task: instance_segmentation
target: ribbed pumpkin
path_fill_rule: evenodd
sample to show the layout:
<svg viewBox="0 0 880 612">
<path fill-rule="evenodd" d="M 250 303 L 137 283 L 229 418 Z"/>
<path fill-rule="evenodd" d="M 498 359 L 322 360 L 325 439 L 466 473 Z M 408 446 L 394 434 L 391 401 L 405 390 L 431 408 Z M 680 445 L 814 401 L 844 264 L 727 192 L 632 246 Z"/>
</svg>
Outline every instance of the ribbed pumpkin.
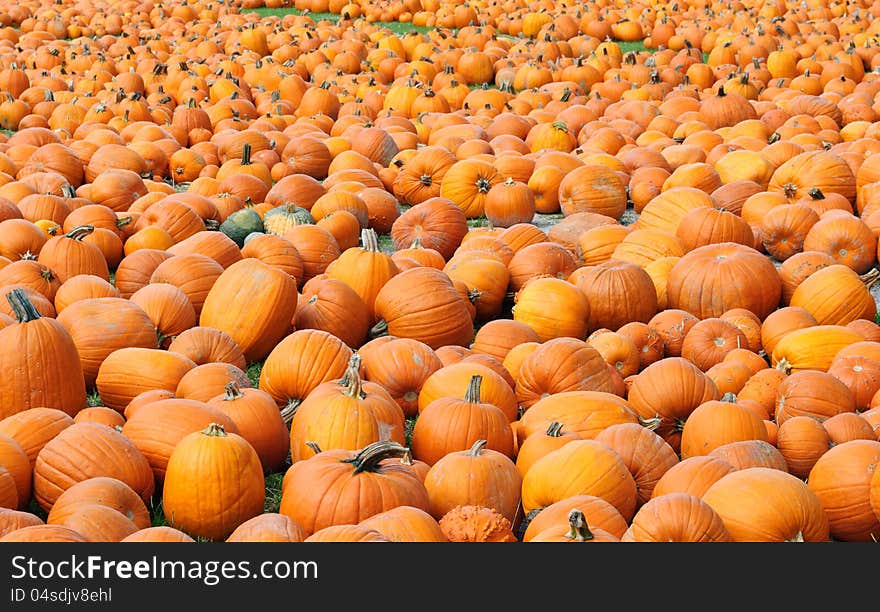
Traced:
<svg viewBox="0 0 880 612">
<path fill-rule="evenodd" d="M 107 297 L 82 300 L 71 305 L 58 315 L 57 321 L 67 329 L 77 349 L 79 355 L 86 386 L 94 385 L 102 361 L 115 350 L 127 347 L 158 348 L 156 329 L 147 314 L 136 304 L 120 298 Z"/>
<path fill-rule="evenodd" d="M 568 337 L 583 339 L 587 334 L 590 305 L 584 293 L 571 283 L 561 279 L 551 278 L 537 278 L 528 282 L 516 293 L 514 306 L 512 310 L 514 320 L 524 323 L 534 330 L 542 342 L 555 338 Z"/>
<path fill-rule="evenodd" d="M 115 478 L 127 484 L 145 501 L 149 500 L 155 489 L 153 473 L 147 460 L 133 443 L 115 429 L 96 423 L 76 423 L 67 428 L 52 439 L 38 453 L 34 468 L 33 490 L 35 499 L 43 509 L 49 511 L 61 494 L 75 484 L 93 477 L 103 476 Z"/>
<path fill-rule="evenodd" d="M 583 439 L 593 439 L 603 430 L 610 426 L 623 423 L 640 423 L 639 418 L 635 411 L 630 408 L 626 400 L 614 394 L 596 391 L 570 391 L 552 394 L 541 399 L 526 410 L 516 425 L 517 437 L 521 445 L 530 437 L 538 433 L 545 432 L 553 422 L 561 424 L 565 431 Z"/>
<path fill-rule="evenodd" d="M 632 263 L 612 260 L 595 266 L 582 268 L 573 273 L 569 280 L 584 292 L 590 305 L 589 329 L 607 328 L 615 330 L 625 324 L 633 321 L 648 322 L 657 312 L 657 294 L 650 276 L 640 267 Z"/>
<path fill-rule="evenodd" d="M 733 541 L 747 542 L 768 541 L 827 541 L 829 537 L 829 523 L 819 500 L 803 481 L 783 471 L 758 467 L 736 471 L 723 477 L 710 487 L 702 498 L 721 518 Z"/>
<path fill-rule="evenodd" d="M 636 376 L 629 390 L 627 403 L 644 419 L 661 418 L 660 425 L 654 430 L 660 435 L 675 449 L 679 450 L 681 425 L 697 407 L 707 401 L 719 399 L 717 388 L 712 380 L 690 362 L 680 357 L 667 357 L 649 366 Z"/>
<path fill-rule="evenodd" d="M 686 493 L 670 493 L 652 499 L 642 506 L 633 518 L 632 524 L 621 541 L 644 542 L 730 542 L 730 536 L 720 516 L 709 506 L 697 497 Z"/>
<path fill-rule="evenodd" d="M 845 325 L 858 319 L 873 319 L 877 309 L 874 299 L 864 281 L 849 266 L 834 264 L 816 271 L 799 284 L 791 298 L 790 305 L 803 308 L 813 316 L 819 325 Z M 875 281 L 878 275 L 873 275 L 871 282 Z"/>
<path fill-rule="evenodd" d="M 469 450 L 454 451 L 444 456 L 431 467 L 425 478 L 425 485 L 428 495 L 431 515 L 440 519 L 457 506 L 472 505 L 492 508 L 508 520 L 513 521 L 519 504 L 522 479 L 512 460 L 501 453 L 485 448 L 486 440 L 478 440 Z"/>
<path fill-rule="evenodd" d="M 189 358 L 181 354 L 157 349 L 126 347 L 112 352 L 101 364 L 96 379 L 96 387 L 104 405 L 122 412 L 132 399 L 144 391 L 155 389 L 176 390 L 181 378 L 190 370 L 197 366 Z"/>
<path fill-rule="evenodd" d="M 454 397 L 438 398 L 427 405 L 421 412 L 412 433 L 412 441 L 411 445 L 414 458 L 432 465 L 450 452 L 467 450 L 478 440 L 486 440 L 486 447 L 513 458 L 514 453 L 513 438 L 509 419 L 498 407 L 488 403 L 481 402 L 480 391 L 482 377 L 479 374 L 472 376 L 467 392 L 462 400 Z"/>
<path fill-rule="evenodd" d="M 853 202 L 856 195 L 856 181 L 852 171 L 844 159 L 828 151 L 820 150 L 801 153 L 786 161 L 775 170 L 768 186 L 769 191 L 782 192 L 792 203 L 806 196 L 811 189 L 818 189 L 825 194 L 838 193 Z"/>
<path fill-rule="evenodd" d="M 817 325 L 810 327 L 793 331 L 782 337 L 778 342 L 771 355 L 771 365 L 788 373 L 801 370 L 812 369 L 827 371 L 838 352 L 843 348 L 851 344 L 865 340 L 863 336 L 857 332 L 847 327 L 838 325 Z"/>
<path fill-rule="evenodd" d="M 880 518 L 872 511 L 870 503 L 870 485 L 880 458 L 880 442 L 872 440 L 854 440 L 835 446 L 819 457 L 806 479 L 808 486 L 818 498 L 828 519 L 831 534 L 836 540 L 849 541 L 875 541 L 880 535 Z"/>
<path fill-rule="evenodd" d="M 517 399 L 522 407 L 527 410 L 543 397 L 563 392 L 580 390 L 587 391 L 613 392 L 614 388 L 610 371 L 602 355 L 593 347 L 587 343 L 577 339 L 564 337 L 550 340 L 541 345 L 522 362 L 516 380 Z"/>
<path fill-rule="evenodd" d="M 9 375 L 0 387 L 0 418 L 31 408 L 45 406 L 60 409 L 73 416 L 82 408 L 86 407 L 86 392 L 82 366 L 75 342 L 65 326 L 54 319 L 41 316 L 21 289 L 14 289 L 4 297 L 9 302 L 18 321 L 0 330 L 0 370 Z"/>
<path fill-rule="evenodd" d="M 744 440 L 767 440 L 767 432 L 763 422 L 755 413 L 733 402 L 725 401 L 711 400 L 700 405 L 689 415 L 682 428 L 681 447 L 681 455 L 683 459 L 694 456 L 706 455 L 719 446 L 732 442 Z"/>
<path fill-rule="evenodd" d="M 222 426 L 212 422 L 206 429 L 189 434 L 179 442 L 169 458 L 162 498 L 163 511 L 170 525 L 194 536 L 216 540 L 225 539 L 242 523 L 263 512 L 265 489 L 262 468 L 256 452 L 245 439 L 234 433 L 226 433 Z"/>
<path fill-rule="evenodd" d="M 669 308 L 685 310 L 700 318 L 716 317 L 733 308 L 746 308 L 762 319 L 778 307 L 781 295 L 781 281 L 773 265 L 766 257 L 749 247 L 733 243 L 721 243 L 699 247 L 680 258 L 670 271 L 667 284 L 667 298 Z"/>
<path fill-rule="evenodd" d="M 405 338 L 393 338 L 368 352 L 361 351 L 364 379 L 381 384 L 401 407 L 407 417 L 418 414 L 418 395 L 426 379 L 444 365 L 429 346 L 416 340 Z"/>
<path fill-rule="evenodd" d="M 601 497 L 613 505 L 627 521 L 632 518 L 637 502 L 637 489 L 635 480 L 619 455 L 603 443 L 592 440 L 578 440 L 565 445 L 537 460 L 523 478 L 522 491 L 522 505 L 525 513 L 543 508 L 568 497 L 585 494 Z M 575 465 L 592 465 L 591 469 L 586 470 L 572 469 Z"/>
<path fill-rule="evenodd" d="M 356 524 L 372 516 L 400 506 L 410 506 L 428 512 L 429 504 L 426 488 L 411 469 L 399 462 L 389 460 L 405 455 L 408 451 L 397 443 L 385 441 L 372 444 L 358 451 L 334 450 L 323 451 L 306 460 L 294 463 L 286 472 L 282 484 L 282 497 L 279 512 L 290 517 L 309 534 L 331 526 Z"/>
<path fill-rule="evenodd" d="M 297 294 L 295 281 L 287 274 L 256 259 L 249 258 L 239 261 L 225 270 L 212 286 L 206 298 L 199 320 L 199 325 L 216 328 L 229 334 L 241 348 L 248 362 L 265 358 L 288 330 L 296 310 Z"/>
<path fill-rule="evenodd" d="M 389 255 L 381 252 L 378 245 L 378 237 L 375 231 L 371 229 L 366 229 L 361 232 L 362 246 L 345 250 L 336 260 L 330 263 L 326 270 L 327 276 L 345 282 L 362 298 L 369 314 L 372 319 L 374 311 L 374 304 L 377 296 L 384 285 L 400 271 Z"/>
<path fill-rule="evenodd" d="M 461 297 L 446 274 L 439 270 L 426 267 L 416 267 L 398 274 L 385 283 L 377 295 L 375 302 L 375 313 L 389 334 L 393 336 L 418 340 L 435 349 L 447 345 L 469 346 L 474 336 L 472 319 Z"/>
<path fill-rule="evenodd" d="M 654 432 L 640 424 L 625 423 L 608 426 L 596 436 L 595 440 L 607 445 L 617 453 L 629 470 L 636 483 L 639 507 L 652 498 L 654 488 L 661 477 L 679 462 L 679 458 L 670 445 Z"/>
<path fill-rule="evenodd" d="M 310 458 L 316 453 L 310 444 L 314 443 L 323 450 L 357 450 L 382 440 L 391 440 L 402 444 L 404 440 L 404 417 L 401 409 L 381 386 L 361 380 L 359 371 L 361 360 L 360 355 L 354 354 L 343 377 L 338 381 L 323 383 L 310 392 L 296 410 L 290 428 L 291 459 L 295 462 Z"/>
<path fill-rule="evenodd" d="M 620 218 L 626 209 L 626 188 L 618 175 L 610 168 L 595 164 L 587 164 L 568 172 L 559 184 L 558 193 L 559 204 L 564 215 L 568 216 L 580 212 L 589 212 L 602 214 L 615 219 Z"/>
</svg>

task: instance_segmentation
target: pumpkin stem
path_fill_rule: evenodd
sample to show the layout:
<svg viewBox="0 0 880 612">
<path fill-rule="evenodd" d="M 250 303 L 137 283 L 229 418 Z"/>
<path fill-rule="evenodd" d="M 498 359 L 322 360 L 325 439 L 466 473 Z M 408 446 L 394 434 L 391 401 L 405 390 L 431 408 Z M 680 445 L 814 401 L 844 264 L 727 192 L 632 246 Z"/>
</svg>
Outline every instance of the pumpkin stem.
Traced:
<svg viewBox="0 0 880 612">
<path fill-rule="evenodd" d="M 466 392 L 464 400 L 469 403 L 481 403 L 480 392 L 482 379 L 482 375 L 473 375 L 470 380 L 468 388 Z"/>
<path fill-rule="evenodd" d="M 379 252 L 378 236 L 375 230 L 371 228 L 362 230 L 361 235 L 362 246 L 363 250 L 370 252 Z"/>
<path fill-rule="evenodd" d="M 241 165 L 251 165 L 251 145 L 248 143 L 246 143 L 242 146 Z"/>
<path fill-rule="evenodd" d="M 19 323 L 24 323 L 41 318 L 40 314 L 29 299 L 22 289 L 13 289 L 11 292 L 6 294 L 6 299 L 10 304 L 15 315 Z"/>
<path fill-rule="evenodd" d="M 355 467 L 355 474 L 363 472 L 374 472 L 378 470 L 380 462 L 388 458 L 402 458 L 409 450 L 393 441 L 379 441 L 366 446 L 353 457 L 349 459 L 344 459 L 340 462 L 353 464 Z"/>
<path fill-rule="evenodd" d="M 386 321 L 380 320 L 377 324 L 372 327 L 370 331 L 370 337 L 375 338 L 383 336 L 388 334 L 388 325 Z"/>
<path fill-rule="evenodd" d="M 662 417 L 657 417 L 647 418 L 647 419 L 638 416 L 638 420 L 641 425 L 647 429 L 654 431 L 658 428 L 662 422 Z"/>
<path fill-rule="evenodd" d="M 491 186 L 490 181 L 483 177 L 479 177 L 476 182 L 475 185 L 480 193 L 486 193 L 490 190 Z"/>
<path fill-rule="evenodd" d="M 783 186 L 783 191 L 784 195 L 788 198 L 793 198 L 797 194 L 798 190 L 798 186 L 792 183 L 788 183 Z"/>
<path fill-rule="evenodd" d="M 737 402 L 737 398 L 735 394 L 731 392 L 726 392 L 723 396 L 720 401 L 730 403 L 735 403 Z"/>
<path fill-rule="evenodd" d="M 560 437 L 563 426 L 563 424 L 557 421 L 552 421 L 545 432 L 547 436 L 552 437 Z"/>
<path fill-rule="evenodd" d="M 424 248 L 422 244 L 421 237 L 417 236 L 418 237 L 415 237 L 410 245 L 409 249 L 422 249 Z"/>
<path fill-rule="evenodd" d="M 350 359 L 347 369 L 342 379 L 338 383 L 345 388 L 343 393 L 346 397 L 363 399 L 365 395 L 362 390 L 362 382 L 359 373 L 362 358 L 358 353 L 354 353 Z"/>
<path fill-rule="evenodd" d="M 823 192 L 818 188 L 814 188 L 809 189 L 808 194 L 812 200 L 816 201 L 825 199 Z"/>
<path fill-rule="evenodd" d="M 419 181 L 422 185 L 427 186 L 431 186 L 433 182 L 432 176 L 427 174 L 424 174 L 420 176 Z"/>
<path fill-rule="evenodd" d="M 864 274 L 859 276 L 863 283 L 869 288 L 873 286 L 880 277 L 880 271 L 876 268 L 874 268 L 868 272 Z"/>
<path fill-rule="evenodd" d="M 75 227 L 65 235 L 68 238 L 75 240 L 80 241 L 87 236 L 93 233 L 96 228 L 92 225 L 81 225 Z"/>
<path fill-rule="evenodd" d="M 224 428 L 221 424 L 211 422 L 207 428 L 201 431 L 204 435 L 215 437 L 226 437 L 227 435 Z"/>
<path fill-rule="evenodd" d="M 228 383 L 225 387 L 225 391 L 226 393 L 224 399 L 226 401 L 231 401 L 245 397 L 244 396 L 237 382 L 233 380 Z"/>
<path fill-rule="evenodd" d="M 309 448 L 316 454 L 321 454 L 322 450 L 316 442 L 312 441 L 308 441 L 304 444 Z"/>
<path fill-rule="evenodd" d="M 594 536 L 588 527 L 585 516 L 581 510 L 575 508 L 570 511 L 568 517 L 570 528 L 567 537 L 573 540 L 581 542 L 594 539 Z"/>
<path fill-rule="evenodd" d="M 289 428 L 296 411 L 302 400 L 298 399 L 291 399 L 288 403 L 280 412 L 283 421 L 288 428 Z"/>
<path fill-rule="evenodd" d="M 787 541 L 790 542 L 804 542 L 803 534 L 802 531 L 800 531 Z"/>
<path fill-rule="evenodd" d="M 791 370 L 791 365 L 785 357 L 784 357 L 777 362 L 776 369 L 781 371 L 786 374 L 789 374 Z"/>
<path fill-rule="evenodd" d="M 487 444 L 487 440 L 483 439 L 476 441 L 468 452 L 468 455 L 474 457 L 480 456 L 484 448 Z"/>
</svg>

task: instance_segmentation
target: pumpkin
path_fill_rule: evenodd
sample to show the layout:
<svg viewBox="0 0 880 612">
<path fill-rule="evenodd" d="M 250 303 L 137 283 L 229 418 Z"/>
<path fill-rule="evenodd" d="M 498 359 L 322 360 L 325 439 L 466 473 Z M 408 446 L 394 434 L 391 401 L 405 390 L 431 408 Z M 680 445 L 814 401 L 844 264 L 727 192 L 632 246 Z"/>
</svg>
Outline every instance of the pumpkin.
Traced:
<svg viewBox="0 0 880 612">
<path fill-rule="evenodd" d="M 47 406 L 60 409 L 72 416 L 86 406 L 86 392 L 82 366 L 75 343 L 66 327 L 54 319 L 41 316 L 21 289 L 14 289 L 5 296 L 19 322 L 0 329 L 1 362 L 3 371 L 20 373 L 9 378 L 0 388 L 0 398 L 4 407 L 0 417 L 6 417 L 29 408 Z"/>
<path fill-rule="evenodd" d="M 420 267 L 407 270 L 393 277 L 379 290 L 375 300 L 375 314 L 380 319 L 379 328 L 394 336 L 418 340 L 435 349 L 447 345 L 467 346 L 472 342 L 474 334 L 473 322 L 459 294 L 446 274 L 433 268 Z"/>
<path fill-rule="evenodd" d="M 220 362 L 230 364 L 242 369 L 246 368 L 247 364 L 241 349 L 229 335 L 220 330 L 208 327 L 197 326 L 189 329 L 176 336 L 169 345 L 167 350 L 187 357 L 197 365 Z"/>
<path fill-rule="evenodd" d="M 382 385 L 403 410 L 406 417 L 411 417 L 418 413 L 418 395 L 427 378 L 444 365 L 429 346 L 416 340 L 405 338 L 393 338 L 368 352 L 361 350 L 364 379 Z"/>
<path fill-rule="evenodd" d="M 485 211 L 485 202 L 489 192 L 493 186 L 501 182 L 502 178 L 490 163 L 476 159 L 463 159 L 456 162 L 446 170 L 442 178 L 439 196 L 451 200 L 464 214 L 466 218 L 473 219 L 483 216 Z"/>
<path fill-rule="evenodd" d="M 438 398 L 429 403 L 421 412 L 412 433 L 412 441 L 411 446 L 414 458 L 432 465 L 451 452 L 469 449 L 478 440 L 486 440 L 486 448 L 494 450 L 513 458 L 514 453 L 513 440 L 508 417 L 497 407 L 491 404 L 481 402 L 480 391 L 482 375 L 473 375 L 463 401 L 453 397 Z"/>
<path fill-rule="evenodd" d="M 150 499 L 155 489 L 154 477 L 147 460 L 132 442 L 114 429 L 97 423 L 77 423 L 68 427 L 53 438 L 40 450 L 35 461 L 33 486 L 34 498 L 44 510 L 49 511 L 62 493 L 77 483 L 95 477 L 112 477 L 124 482 L 145 501 Z"/>
<path fill-rule="evenodd" d="M 621 217 L 626 207 L 626 195 L 625 186 L 618 175 L 611 169 L 597 164 L 586 164 L 567 173 L 560 183 L 558 189 L 558 201 L 563 214 L 567 216 L 580 212 L 589 212 L 601 214 L 616 219 Z"/>
<path fill-rule="evenodd" d="M 492 508 L 469 504 L 454 507 L 441 517 L 438 523 L 445 541 L 454 542 L 513 542 L 517 541 L 512 529 L 511 521 Z"/>
<path fill-rule="evenodd" d="M 512 310 L 514 320 L 526 324 L 535 331 L 541 342 L 556 338 L 567 337 L 582 339 L 587 335 L 590 304 L 583 292 L 574 285 L 562 279 L 550 278 L 536 278 L 527 282 L 515 295 L 515 304 Z"/>
<path fill-rule="evenodd" d="M 151 526 L 151 521 L 149 511 L 144 501 L 129 485 L 115 478 L 109 477 L 96 477 L 78 482 L 63 492 L 56 501 L 49 513 L 48 524 L 66 524 L 63 519 L 78 512 L 77 507 L 82 504 L 96 504 L 103 505 L 120 513 L 134 524 L 137 529 L 145 529 Z"/>
<path fill-rule="evenodd" d="M 592 330 L 602 328 L 617 329 L 627 323 L 635 321 L 647 323 L 657 312 L 657 294 L 650 276 L 640 267 L 632 263 L 612 261 L 593 266 L 581 268 L 573 273 L 569 280 L 584 292 L 590 305 L 588 327 Z"/>
<path fill-rule="evenodd" d="M 287 516 L 276 513 L 265 513 L 256 516 L 243 522 L 226 538 L 225 542 L 300 542 L 304 540 L 305 536 L 300 526 Z"/>
<path fill-rule="evenodd" d="M 303 461 L 294 463 L 286 472 L 282 484 L 282 498 L 279 512 L 292 518 L 307 533 L 311 534 L 330 526 L 357 524 L 372 516 L 400 506 L 410 506 L 428 512 L 429 504 L 426 488 L 410 468 L 400 463 L 386 460 L 404 455 L 408 451 L 397 443 L 386 441 L 371 444 L 358 451 L 336 450 L 323 451 Z"/>
<path fill-rule="evenodd" d="M 77 349 L 86 385 L 90 388 L 95 382 L 100 366 L 104 359 L 117 349 L 128 347 L 157 348 L 156 328 L 147 313 L 134 302 L 115 297 L 103 297 L 78 301 L 67 308 L 58 316 L 57 321 L 67 330 Z"/>
<path fill-rule="evenodd" d="M 312 444 L 324 450 L 356 450 L 381 440 L 392 440 L 402 444 L 404 440 L 404 417 L 401 409 L 381 386 L 360 380 L 360 355 L 355 353 L 351 358 L 344 375 L 339 381 L 323 383 L 310 392 L 296 410 L 290 428 L 290 440 L 291 458 L 294 462 L 307 459 L 315 454 Z"/>
<path fill-rule="evenodd" d="M 767 432 L 762 420 L 753 412 L 730 401 L 711 400 L 700 405 L 689 415 L 682 428 L 681 447 L 681 455 L 683 459 L 688 457 L 706 455 L 719 446 L 732 442 L 744 440 L 767 440 Z"/>
<path fill-rule="evenodd" d="M 852 171 L 846 162 L 840 157 L 831 152 L 820 150 L 801 153 L 786 161 L 773 172 L 768 187 L 769 191 L 782 192 L 792 203 L 808 195 L 809 190 L 818 189 L 825 194 L 838 193 L 853 202 L 856 194 L 856 181 Z"/>
<path fill-rule="evenodd" d="M 418 237 L 423 247 L 436 250 L 446 259 L 450 258 L 468 231 L 467 218 L 461 209 L 452 201 L 445 197 L 435 196 L 415 205 L 400 215 L 392 225 L 391 235 L 396 251 L 410 246 Z"/>
<path fill-rule="evenodd" d="M 588 343 L 572 338 L 556 338 L 542 344 L 521 363 L 516 379 L 516 393 L 518 402 L 526 411 L 543 397 L 567 391 L 594 391 L 610 393 L 614 391 L 609 368 L 601 354 Z"/>
<path fill-rule="evenodd" d="M 65 234 L 50 238 L 41 248 L 37 261 L 53 271 L 61 283 L 78 274 L 92 274 L 105 280 L 109 280 L 109 269 L 106 261 L 101 251 L 98 247 L 82 240 L 95 230 L 95 226 L 83 225 L 74 228 Z"/>
<path fill-rule="evenodd" d="M 596 435 L 595 440 L 605 444 L 614 450 L 624 462 L 636 482 L 638 501 L 638 506 L 651 499 L 655 485 L 668 470 L 680 461 L 672 447 L 653 431 L 639 424 L 631 423 L 622 423 L 607 427 Z"/>
<path fill-rule="evenodd" d="M 0 420 L 0 434 L 10 437 L 21 447 L 28 459 L 32 470 L 38 453 L 49 441 L 66 428 L 73 424 L 74 420 L 66 413 L 57 409 L 41 407 L 37 407 L 21 411 Z"/>
<path fill-rule="evenodd" d="M 632 524 L 622 539 L 623 541 L 644 542 L 730 542 L 730 536 L 720 516 L 707 504 L 697 497 L 686 493 L 670 493 L 655 497 L 642 506 L 633 518 Z"/>
<path fill-rule="evenodd" d="M 721 458 L 708 455 L 697 455 L 682 460 L 665 472 L 656 484 L 652 493 L 652 498 L 678 493 L 689 494 L 701 498 L 711 485 L 727 474 L 733 472 L 735 468 L 729 463 Z"/>
<path fill-rule="evenodd" d="M 722 243 L 699 247 L 680 258 L 670 271 L 667 286 L 667 299 L 670 308 L 685 310 L 700 318 L 718 317 L 726 311 L 735 308 L 746 308 L 762 319 L 778 306 L 781 295 L 781 282 L 775 269 L 768 259 L 750 247 L 733 243 Z"/>
<path fill-rule="evenodd" d="M 225 332 L 239 345 L 248 362 L 265 358 L 287 331 L 296 309 L 297 295 L 295 283 L 289 275 L 266 264 L 259 260 L 248 258 L 235 263 L 225 270 L 215 282 L 206 296 L 198 325 L 212 327 Z"/>
<path fill-rule="evenodd" d="M 469 450 L 455 451 L 444 456 L 431 467 L 425 479 L 425 485 L 428 495 L 431 515 L 440 519 L 457 505 L 473 505 L 492 508 L 508 520 L 513 521 L 520 498 L 520 488 L 522 480 L 512 460 L 499 452 L 485 448 L 486 440 L 477 440 Z"/>
<path fill-rule="evenodd" d="M 705 372 L 713 366 L 721 362 L 730 351 L 748 346 L 748 341 L 745 335 L 736 326 L 719 317 L 709 317 L 697 322 L 685 335 L 681 348 L 681 356 L 691 362 Z"/>
<path fill-rule="evenodd" d="M 667 357 L 649 366 L 635 377 L 628 394 L 628 404 L 644 419 L 660 418 L 660 422 L 655 432 L 662 436 L 677 451 L 680 446 L 680 427 L 697 407 L 707 401 L 719 399 L 718 391 L 713 381 L 692 363 L 680 357 Z"/>
<path fill-rule="evenodd" d="M 175 447 L 169 459 L 163 488 L 162 503 L 163 510 L 171 526 L 195 536 L 216 540 L 225 539 L 242 523 L 262 512 L 265 495 L 262 467 L 256 452 L 245 439 L 234 433 L 226 433 L 221 425 L 212 422 L 206 429 L 188 434 Z"/>
<path fill-rule="evenodd" d="M 873 319 L 877 309 L 874 299 L 865 283 L 850 267 L 840 264 L 833 264 L 814 272 L 798 285 L 791 298 L 789 305 L 802 308 L 811 314 L 819 325 L 845 325 L 859 319 Z"/>
<path fill-rule="evenodd" d="M 569 524 L 567 529 L 563 526 L 554 526 L 537 533 L 530 541 L 535 542 L 616 542 L 621 540 L 611 534 L 603 530 L 589 527 L 582 511 L 573 508 L 569 513 Z"/>
<path fill-rule="evenodd" d="M 820 501 L 805 483 L 792 475 L 779 470 L 757 467 L 736 471 L 721 478 L 707 490 L 702 499 L 708 505 L 720 516 L 733 541 L 827 541 L 829 537 L 829 522 Z"/>
<path fill-rule="evenodd" d="M 195 367 L 195 363 L 184 355 L 163 350 L 133 347 L 126 347 L 114 351 L 101 362 L 95 382 L 96 387 L 104 405 L 121 412 L 135 396 L 144 391 L 154 389 L 176 390 L 181 378 L 190 370 Z"/>
<path fill-rule="evenodd" d="M 578 440 L 565 445 L 543 457 L 534 463 L 523 479 L 522 490 L 522 509 L 527 513 L 574 495 L 587 494 L 601 497 L 613 505 L 627 521 L 633 516 L 637 502 L 637 489 L 635 481 L 620 456 L 606 445 L 594 440 Z M 565 465 L 588 465 L 594 466 L 588 470 L 569 472 Z"/>
<path fill-rule="evenodd" d="M 829 368 L 834 358 L 841 349 L 849 345 L 864 340 L 862 335 L 844 326 L 834 325 L 817 325 L 792 331 L 781 338 L 771 354 L 771 365 L 787 373 L 810 369 L 825 371 Z"/>
<path fill-rule="evenodd" d="M 410 506 L 399 506 L 371 516 L 360 523 L 360 525 L 378 531 L 390 541 L 399 542 L 443 542 L 447 541 L 446 531 L 443 524 L 439 523 L 424 510 Z"/>
</svg>

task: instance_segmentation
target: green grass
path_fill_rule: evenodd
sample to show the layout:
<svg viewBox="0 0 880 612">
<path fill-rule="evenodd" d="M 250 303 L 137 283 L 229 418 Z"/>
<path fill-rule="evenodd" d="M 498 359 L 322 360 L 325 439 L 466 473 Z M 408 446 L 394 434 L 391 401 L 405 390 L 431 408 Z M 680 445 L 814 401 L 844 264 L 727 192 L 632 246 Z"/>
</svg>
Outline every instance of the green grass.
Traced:
<svg viewBox="0 0 880 612">
<path fill-rule="evenodd" d="M 263 366 L 263 362 L 253 362 L 246 368 L 246 373 L 253 387 L 256 388 L 259 386 L 259 380 L 261 372 Z"/>
<path fill-rule="evenodd" d="M 282 492 L 281 488 L 284 472 L 279 472 L 267 475 L 265 479 L 266 487 L 266 494 L 264 508 L 264 513 L 277 513 L 280 507 Z"/>
<path fill-rule="evenodd" d="M 380 251 L 384 253 L 391 254 L 395 252 L 393 241 L 390 234 L 386 234 L 378 236 L 378 242 Z"/>
<path fill-rule="evenodd" d="M 87 403 L 89 407 L 99 407 L 104 405 L 101 398 L 97 391 L 95 391 L 88 394 L 87 399 Z"/>
<path fill-rule="evenodd" d="M 413 429 L 418 416 L 412 417 L 406 419 L 405 424 L 405 445 L 410 448 L 411 444 L 411 441 Z"/>
</svg>

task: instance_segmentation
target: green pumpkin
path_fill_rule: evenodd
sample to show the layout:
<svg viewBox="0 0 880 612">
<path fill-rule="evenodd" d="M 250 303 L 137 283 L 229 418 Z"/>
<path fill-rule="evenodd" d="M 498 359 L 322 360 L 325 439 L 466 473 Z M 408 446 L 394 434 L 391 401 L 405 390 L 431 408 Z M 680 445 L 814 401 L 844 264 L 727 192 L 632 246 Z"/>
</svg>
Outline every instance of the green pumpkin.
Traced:
<svg viewBox="0 0 880 612">
<path fill-rule="evenodd" d="M 243 246 L 245 238 L 253 232 L 260 232 L 264 231 L 263 222 L 258 213 L 252 208 L 245 207 L 231 214 L 220 226 L 220 231 L 225 234 L 235 242 L 239 247 Z"/>
<path fill-rule="evenodd" d="M 265 214 L 263 222 L 266 233 L 281 236 L 291 228 L 297 225 L 310 224 L 314 224 L 315 220 L 307 209 L 289 203 L 281 205 L 270 210 Z"/>
</svg>

